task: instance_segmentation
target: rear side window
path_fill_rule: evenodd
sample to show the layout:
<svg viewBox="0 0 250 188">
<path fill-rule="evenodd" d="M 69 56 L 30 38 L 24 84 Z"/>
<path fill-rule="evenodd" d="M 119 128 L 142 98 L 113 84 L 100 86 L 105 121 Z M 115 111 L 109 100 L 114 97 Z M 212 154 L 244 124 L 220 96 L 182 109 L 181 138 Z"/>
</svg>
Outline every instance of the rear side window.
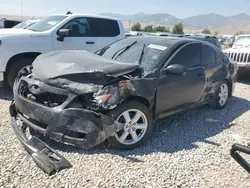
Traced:
<svg viewBox="0 0 250 188">
<path fill-rule="evenodd" d="M 195 43 L 193 44 L 189 44 L 183 47 L 173 58 L 170 63 L 171 64 L 177 64 L 182 65 L 187 68 L 190 68 L 195 67 L 200 65 L 200 61 L 201 51 L 200 43 Z"/>
<path fill-rule="evenodd" d="M 207 45 L 202 44 L 202 57 L 201 59 L 202 65 L 207 65 L 214 64 L 216 63 L 215 52 L 213 48 Z"/>
<path fill-rule="evenodd" d="M 98 18 L 89 18 L 90 25 L 91 31 L 92 36 L 97 37 L 114 37 L 119 35 L 120 33 L 119 25 L 117 21 L 115 20 L 104 19 Z"/>
</svg>

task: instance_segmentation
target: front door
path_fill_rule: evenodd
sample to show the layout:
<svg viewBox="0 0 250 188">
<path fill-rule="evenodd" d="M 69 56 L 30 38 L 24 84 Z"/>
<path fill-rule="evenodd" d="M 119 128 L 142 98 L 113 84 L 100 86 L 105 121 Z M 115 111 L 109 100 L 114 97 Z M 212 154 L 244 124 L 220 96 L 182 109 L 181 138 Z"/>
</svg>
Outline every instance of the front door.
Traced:
<svg viewBox="0 0 250 188">
<path fill-rule="evenodd" d="M 87 18 L 75 18 L 64 25 L 61 29 L 69 29 L 70 31 L 70 35 L 66 37 L 65 37 L 63 41 L 58 41 L 57 39 L 57 35 L 55 32 L 54 37 L 54 49 L 57 50 L 86 50 L 91 52 L 95 52 L 97 50 L 96 43 L 96 37 L 92 37 L 92 35 L 90 29 L 89 19 Z"/>
<path fill-rule="evenodd" d="M 166 74 L 162 72 L 159 81 L 156 98 L 156 116 L 159 118 L 178 112 L 191 107 L 195 105 L 199 101 L 203 95 L 205 87 L 205 72 L 203 67 L 201 67 L 200 60 L 201 55 L 200 44 L 198 43 L 191 43 L 183 47 L 173 55 L 167 63 L 165 67 L 175 64 L 183 65 L 186 69 L 186 74 L 182 76 L 180 75 Z"/>
</svg>

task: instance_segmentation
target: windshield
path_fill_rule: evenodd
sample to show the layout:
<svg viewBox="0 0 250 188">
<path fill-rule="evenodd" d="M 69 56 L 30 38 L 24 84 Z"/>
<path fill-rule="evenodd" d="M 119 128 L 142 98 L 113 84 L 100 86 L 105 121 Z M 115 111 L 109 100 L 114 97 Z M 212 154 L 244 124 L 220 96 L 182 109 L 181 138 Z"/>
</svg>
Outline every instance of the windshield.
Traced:
<svg viewBox="0 0 250 188">
<path fill-rule="evenodd" d="M 31 26 L 32 25 L 33 25 L 37 22 L 32 22 L 23 27 L 23 29 L 25 29 Z"/>
<path fill-rule="evenodd" d="M 66 18 L 68 17 L 66 16 L 51 16 L 49 17 L 48 17 L 26 28 L 26 29 L 38 32 L 41 32 L 46 31 L 51 29 L 57 25 L 61 22 Z"/>
<path fill-rule="evenodd" d="M 167 48 L 167 47 L 162 44 L 156 43 L 158 44 L 151 44 L 141 41 L 136 41 L 136 39 L 131 40 L 125 39 L 120 41 L 119 41 L 108 46 L 107 46 L 95 53 L 106 58 L 128 63 L 133 63 L 137 64 L 140 63 L 140 67 L 145 71 L 148 71 L 152 69 L 159 61 Z M 128 48 L 126 47 L 131 46 Z"/>
<path fill-rule="evenodd" d="M 14 28 L 22 28 L 27 25 L 30 24 L 30 21 L 26 21 L 22 22 L 13 27 Z"/>
<path fill-rule="evenodd" d="M 250 46 L 250 36 L 242 36 L 238 37 L 239 38 L 235 41 L 234 45 L 239 46 Z"/>
</svg>

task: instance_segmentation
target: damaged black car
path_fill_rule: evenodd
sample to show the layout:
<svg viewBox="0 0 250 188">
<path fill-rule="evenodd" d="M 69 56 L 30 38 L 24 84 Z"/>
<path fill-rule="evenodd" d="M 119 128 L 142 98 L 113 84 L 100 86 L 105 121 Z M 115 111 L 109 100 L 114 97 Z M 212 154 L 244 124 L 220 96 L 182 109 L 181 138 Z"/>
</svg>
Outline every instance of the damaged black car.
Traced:
<svg viewBox="0 0 250 188">
<path fill-rule="evenodd" d="M 13 87 L 14 99 L 10 107 L 13 129 L 25 146 L 30 145 L 34 148 L 38 145 L 37 140 L 30 143 L 23 133 L 29 129 L 33 136 L 38 133 L 51 138 L 86 149 L 91 148 L 107 140 L 113 147 L 127 149 L 138 147 L 149 137 L 153 129 L 155 120 L 186 110 L 208 104 L 214 108 L 221 109 L 225 107 L 234 90 L 237 74 L 237 66 L 218 49 L 209 43 L 192 39 L 143 36 L 144 37 L 132 37 L 121 40 L 103 48 L 94 54 L 84 51 L 58 51 L 41 55 L 33 62 L 32 66 L 27 67 L 20 72 Z"/>
</svg>

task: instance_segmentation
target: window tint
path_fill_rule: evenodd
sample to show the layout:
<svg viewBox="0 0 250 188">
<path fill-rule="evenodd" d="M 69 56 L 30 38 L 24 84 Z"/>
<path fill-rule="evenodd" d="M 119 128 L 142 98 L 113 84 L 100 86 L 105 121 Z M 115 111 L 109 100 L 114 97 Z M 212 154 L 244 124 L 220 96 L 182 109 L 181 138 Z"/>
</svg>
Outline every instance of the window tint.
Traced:
<svg viewBox="0 0 250 188">
<path fill-rule="evenodd" d="M 99 18 L 89 18 L 90 23 L 91 31 L 92 36 L 97 37 L 111 37 L 118 36 L 120 33 L 120 31 L 118 23 L 116 20 L 103 19 Z"/>
<path fill-rule="evenodd" d="M 207 45 L 204 45 L 203 43 L 202 48 L 202 56 L 201 61 L 203 65 L 215 64 L 215 52 L 213 48 Z"/>
<path fill-rule="evenodd" d="M 20 23 L 21 22 L 9 20 L 5 20 L 4 23 L 5 24 L 5 28 L 11 28 Z"/>
<path fill-rule="evenodd" d="M 196 44 L 190 44 L 186 46 L 183 47 L 174 57 L 171 61 L 170 64 L 177 64 L 185 66 L 187 68 L 191 68 L 200 65 L 200 44 L 198 43 L 194 43 Z"/>
<path fill-rule="evenodd" d="M 75 37 L 113 37 L 119 35 L 120 33 L 118 22 L 116 20 L 112 20 L 96 18 L 77 18 L 67 23 L 64 27 L 63 25 L 63 29 L 71 29 L 70 36 Z"/>
<path fill-rule="evenodd" d="M 62 29 L 68 29 L 72 32 L 70 32 L 70 36 L 76 37 L 87 36 L 91 36 L 90 28 L 88 19 L 86 18 L 77 18 L 72 20 L 62 27 Z"/>
</svg>

